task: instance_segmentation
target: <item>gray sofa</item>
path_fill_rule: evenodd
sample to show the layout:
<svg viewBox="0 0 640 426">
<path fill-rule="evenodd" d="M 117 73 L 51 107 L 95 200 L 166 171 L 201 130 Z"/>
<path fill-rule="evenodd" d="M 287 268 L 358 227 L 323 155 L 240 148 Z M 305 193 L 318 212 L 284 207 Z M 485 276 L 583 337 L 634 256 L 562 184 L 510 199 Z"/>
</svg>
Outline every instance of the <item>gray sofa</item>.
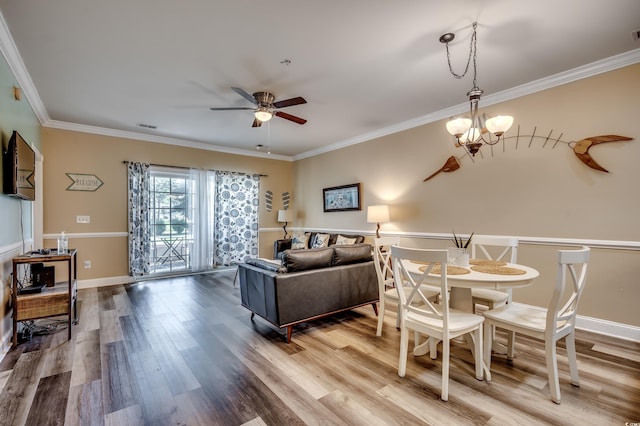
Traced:
<svg viewBox="0 0 640 426">
<path fill-rule="evenodd" d="M 376 273 L 370 244 L 362 244 L 335 246 L 313 249 L 286 250 L 282 257 L 282 264 L 260 259 L 252 259 L 238 266 L 242 305 L 251 311 L 252 319 L 256 314 L 279 328 L 287 327 L 287 342 L 291 341 L 293 325 L 364 305 L 371 304 L 377 316 L 378 289 Z"/>
</svg>

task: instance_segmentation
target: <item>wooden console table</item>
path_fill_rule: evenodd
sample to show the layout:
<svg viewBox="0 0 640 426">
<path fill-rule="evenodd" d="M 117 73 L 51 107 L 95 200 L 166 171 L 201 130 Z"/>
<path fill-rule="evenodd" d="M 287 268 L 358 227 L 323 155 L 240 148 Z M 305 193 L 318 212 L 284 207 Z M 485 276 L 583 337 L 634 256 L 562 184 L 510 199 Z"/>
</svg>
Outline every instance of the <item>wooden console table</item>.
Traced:
<svg viewBox="0 0 640 426">
<path fill-rule="evenodd" d="M 76 249 L 70 249 L 67 253 L 58 254 L 56 250 L 51 250 L 51 254 L 24 254 L 13 258 L 13 280 L 12 291 L 13 321 L 13 348 L 17 347 L 17 322 L 63 315 L 68 315 L 68 339 L 71 340 L 72 324 L 77 322 L 76 300 L 77 296 L 77 270 Z M 18 265 L 41 263 L 50 263 L 52 262 L 66 262 L 68 273 L 66 282 L 57 283 L 52 287 L 43 287 L 40 293 L 18 294 Z M 72 318 L 72 307 L 73 309 L 73 321 Z"/>
</svg>

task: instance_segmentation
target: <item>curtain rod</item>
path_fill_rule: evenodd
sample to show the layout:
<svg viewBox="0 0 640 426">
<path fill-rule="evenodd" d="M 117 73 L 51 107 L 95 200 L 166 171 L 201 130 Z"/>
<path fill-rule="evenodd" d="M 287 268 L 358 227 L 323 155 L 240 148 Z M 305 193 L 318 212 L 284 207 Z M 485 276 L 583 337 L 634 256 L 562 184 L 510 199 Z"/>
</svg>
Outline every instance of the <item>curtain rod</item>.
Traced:
<svg viewBox="0 0 640 426">
<path fill-rule="evenodd" d="M 152 163 L 148 163 L 150 166 L 163 167 L 182 169 L 188 170 L 193 169 L 192 167 L 180 166 L 171 165 L 167 165 Z M 242 172 L 223 170 L 204 169 L 200 169 L 198 170 L 217 171 L 228 172 L 233 173 L 237 173 L 256 174 L 261 177 L 267 177 L 269 176 L 265 174 L 253 173 Z M 121 162 L 124 164 L 132 163 L 132 161 L 124 160 Z"/>
</svg>

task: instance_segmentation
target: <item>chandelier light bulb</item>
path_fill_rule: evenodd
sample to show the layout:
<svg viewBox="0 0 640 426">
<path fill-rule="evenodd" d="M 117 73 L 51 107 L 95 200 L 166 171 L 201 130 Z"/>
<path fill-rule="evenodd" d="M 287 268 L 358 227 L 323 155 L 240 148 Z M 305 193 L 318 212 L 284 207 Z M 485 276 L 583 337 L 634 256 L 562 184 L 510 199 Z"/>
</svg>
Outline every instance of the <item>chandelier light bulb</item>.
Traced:
<svg viewBox="0 0 640 426">
<path fill-rule="evenodd" d="M 264 122 L 269 121 L 272 117 L 273 115 L 271 111 L 264 107 L 259 107 L 254 113 L 255 118 L 262 122 Z"/>
<path fill-rule="evenodd" d="M 461 117 L 449 121 L 446 124 L 447 131 L 453 136 L 459 138 L 471 127 L 472 121 L 471 119 Z"/>
<path fill-rule="evenodd" d="M 513 123 L 513 116 L 502 116 L 500 115 L 486 120 L 486 126 L 489 131 L 498 137 L 502 136 L 504 133 L 510 129 Z"/>
<path fill-rule="evenodd" d="M 460 138 L 461 142 L 464 143 L 476 142 L 481 136 L 481 129 L 477 127 L 471 127 L 473 128 L 469 128 L 466 132 L 464 132 Z"/>
</svg>

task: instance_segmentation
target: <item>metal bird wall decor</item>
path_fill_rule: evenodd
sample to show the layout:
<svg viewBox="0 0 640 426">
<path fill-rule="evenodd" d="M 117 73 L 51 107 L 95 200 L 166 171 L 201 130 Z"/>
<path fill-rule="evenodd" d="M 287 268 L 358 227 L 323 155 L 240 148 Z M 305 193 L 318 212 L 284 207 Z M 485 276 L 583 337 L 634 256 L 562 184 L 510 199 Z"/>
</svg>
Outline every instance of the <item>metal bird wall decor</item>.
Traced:
<svg viewBox="0 0 640 426">
<path fill-rule="evenodd" d="M 529 140 L 528 147 L 530 147 L 535 139 L 544 139 L 543 148 L 551 141 L 553 150 L 559 143 L 563 143 L 572 149 L 577 158 L 587 166 L 591 168 L 602 172 L 609 173 L 609 171 L 603 167 L 592 158 L 589 151 L 592 146 L 604 143 L 633 140 L 633 138 L 616 135 L 605 135 L 589 137 L 576 141 L 569 142 L 561 140 L 563 133 L 556 138 L 551 136 L 554 130 L 551 130 L 547 136 L 536 135 L 536 127 L 531 135 L 521 135 L 519 126 L 515 136 L 503 137 L 503 152 L 505 148 L 505 141 L 511 139 L 515 139 L 515 146 L 517 150 L 521 138 Z M 426 181 L 434 177 L 441 172 L 451 172 L 459 169 L 461 165 L 459 160 L 467 156 L 474 162 L 474 158 L 465 149 L 465 154 L 460 157 L 451 156 L 441 168 L 423 180 Z M 491 149 L 491 155 L 493 155 L 495 145 L 488 145 Z M 480 154 L 483 156 L 481 149 Z"/>
</svg>

